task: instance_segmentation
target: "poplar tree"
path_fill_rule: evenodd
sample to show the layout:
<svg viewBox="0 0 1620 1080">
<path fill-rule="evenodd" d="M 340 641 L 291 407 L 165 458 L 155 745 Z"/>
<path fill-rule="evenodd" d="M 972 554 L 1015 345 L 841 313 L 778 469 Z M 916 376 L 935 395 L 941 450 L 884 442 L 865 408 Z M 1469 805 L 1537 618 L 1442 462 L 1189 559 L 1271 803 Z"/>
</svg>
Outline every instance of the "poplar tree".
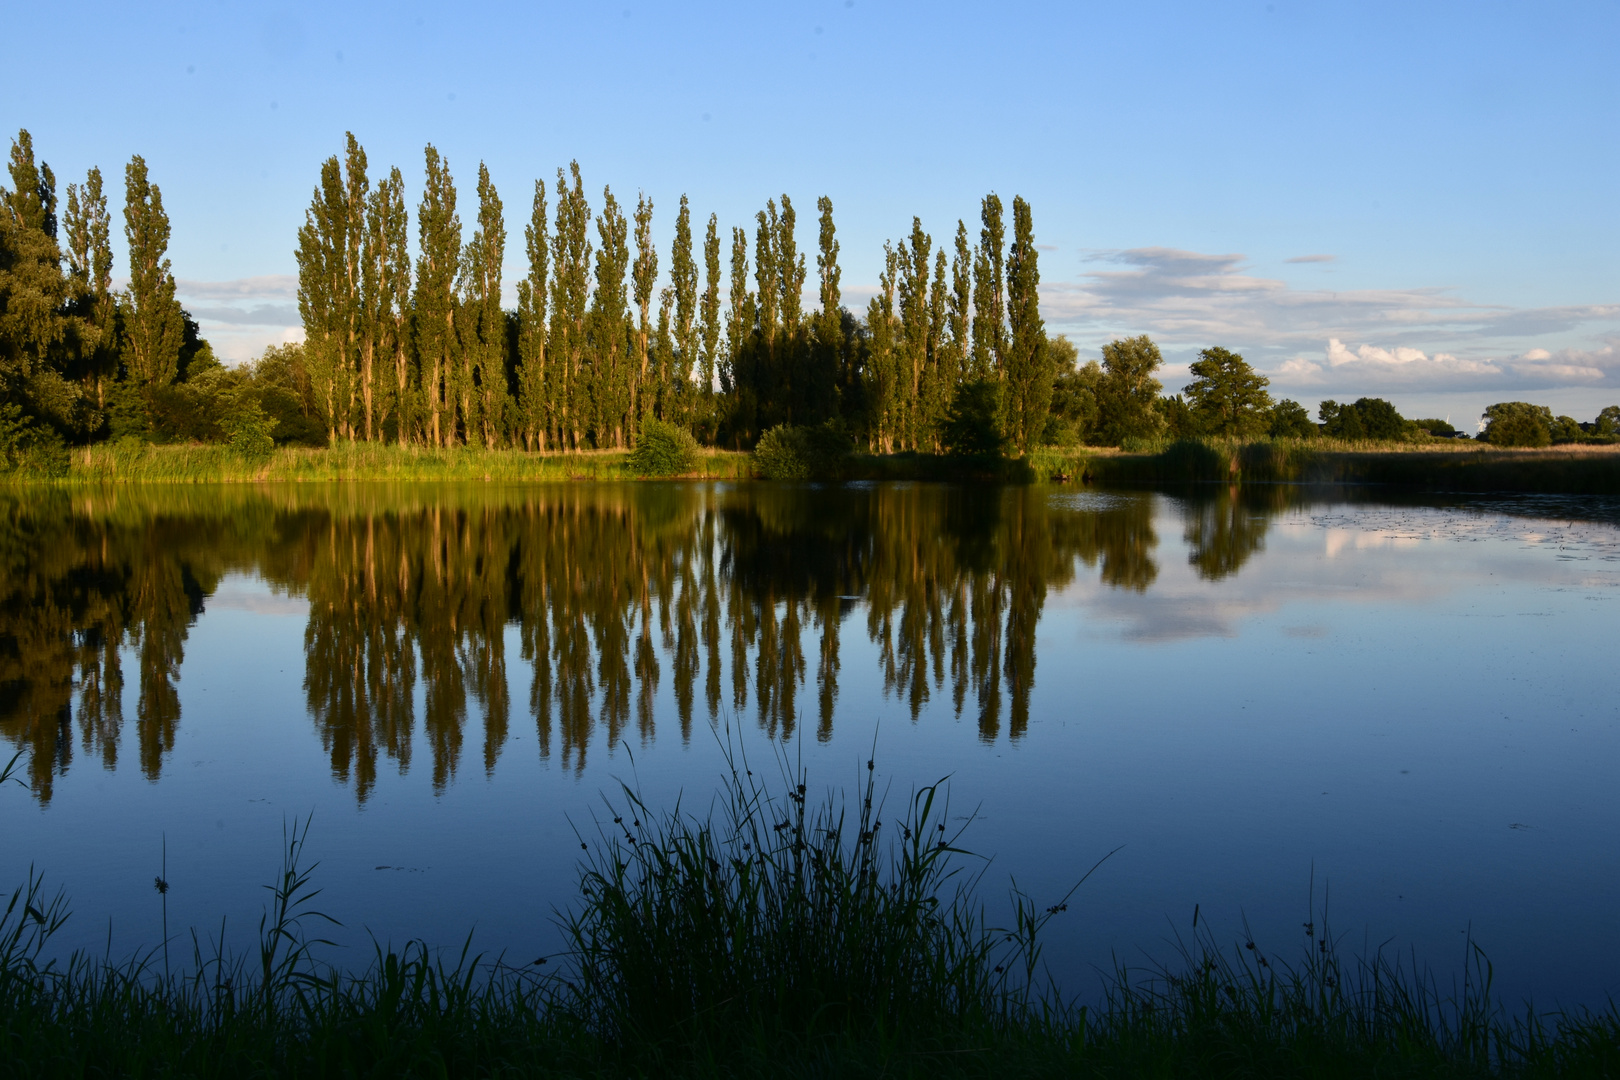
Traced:
<svg viewBox="0 0 1620 1080">
<path fill-rule="evenodd" d="M 901 382 L 897 404 L 903 413 L 896 434 L 904 448 L 916 449 L 925 438 L 925 415 L 929 320 L 928 291 L 932 238 L 922 230 L 920 219 L 914 217 L 911 235 L 898 245 L 898 282 L 899 324 L 895 358 Z"/>
<path fill-rule="evenodd" d="M 430 143 L 425 148 L 425 186 L 418 212 L 418 254 L 413 308 L 427 441 L 434 446 L 448 446 L 454 438 L 455 417 L 448 413 L 447 383 L 452 379 L 458 352 L 455 285 L 461 251 L 461 223 L 456 211 L 456 193 L 448 164 Z"/>
<path fill-rule="evenodd" d="M 712 430 L 707 427 L 713 423 L 713 393 L 721 334 L 720 311 L 720 289 L 721 271 L 720 242 L 716 215 L 712 214 L 707 225 L 704 245 L 705 289 L 701 299 L 699 316 L 700 378 L 704 407 L 703 424 L 712 437 Z"/>
<path fill-rule="evenodd" d="M 298 235 L 297 259 L 299 270 L 298 302 L 305 335 L 304 356 L 314 392 L 315 403 L 328 432 L 329 441 L 336 442 L 340 421 L 340 376 L 347 331 L 344 255 L 347 217 L 344 189 L 339 161 L 334 155 L 322 164 L 320 179 Z"/>
<path fill-rule="evenodd" d="M 67 191 L 67 206 L 64 218 L 71 289 L 80 317 L 80 372 L 87 388 L 92 389 L 97 408 L 105 408 L 105 380 L 117 374 L 116 306 L 111 287 L 113 257 L 110 248 L 110 219 L 100 169 L 92 166 L 83 185 L 69 184 Z"/>
<path fill-rule="evenodd" d="M 900 391 L 900 371 L 894 310 L 897 279 L 901 271 L 901 258 L 891 243 L 885 243 L 885 268 L 881 275 L 879 293 L 869 301 L 867 319 L 869 342 L 869 360 L 866 372 L 869 424 L 875 448 L 884 453 L 893 452 L 897 423 L 897 401 Z"/>
<path fill-rule="evenodd" d="M 767 209 L 756 214 L 755 277 L 757 285 L 755 321 L 768 350 L 774 346 L 780 315 L 780 293 L 781 281 L 777 247 L 778 239 L 778 211 L 774 200 L 768 200 Z"/>
<path fill-rule="evenodd" d="M 409 368 L 406 349 L 406 324 L 410 311 L 411 264 L 408 249 L 408 217 L 404 201 L 403 179 L 397 166 L 378 185 L 367 204 L 365 254 L 362 303 L 365 311 L 366 344 L 361 381 L 367 440 L 381 437 L 382 427 L 390 414 L 394 417 L 399 443 L 404 446 L 409 434 Z"/>
<path fill-rule="evenodd" d="M 184 330 L 181 308 L 175 298 L 175 282 L 166 252 L 171 228 L 162 204 L 160 188 L 150 182 L 144 158 L 135 154 L 126 168 L 126 198 L 124 212 L 130 276 L 124 299 L 123 353 L 126 365 L 139 386 L 147 390 L 172 384 L 178 371 L 178 361 Z"/>
<path fill-rule="evenodd" d="M 683 194 L 680 200 L 671 259 L 671 290 L 673 306 L 672 344 L 673 364 L 668 376 L 672 386 L 675 407 L 671 418 L 682 424 L 689 424 L 691 420 L 692 375 L 699 353 L 700 328 L 697 321 L 698 293 L 698 269 L 693 256 L 690 214 L 687 196 Z"/>
<path fill-rule="evenodd" d="M 346 437 L 353 439 L 357 395 L 362 389 L 362 383 L 369 385 L 371 344 L 367 337 L 371 328 L 363 295 L 364 251 L 369 184 L 366 155 L 351 132 L 346 132 L 342 295 L 341 300 L 345 334 L 342 342 L 339 368 L 343 389 L 342 429 Z M 368 410 L 366 420 L 369 431 L 371 417 Z M 367 369 L 361 372 L 362 356 Z"/>
<path fill-rule="evenodd" d="M 798 252 L 795 235 L 796 215 L 789 197 L 785 192 L 781 197 L 782 201 L 780 218 L 777 224 L 775 250 L 779 280 L 779 301 L 783 327 L 790 340 L 797 335 L 801 321 L 802 295 L 806 278 L 806 264 L 804 256 Z"/>
<path fill-rule="evenodd" d="M 501 305 L 501 280 L 506 238 L 501 200 L 483 161 L 479 168 L 478 194 L 479 198 L 478 225 L 464 252 L 464 304 L 465 341 L 459 381 L 466 441 L 470 444 L 477 434 L 489 450 L 494 448 L 501 436 L 509 397 L 506 367 L 506 320 Z"/>
<path fill-rule="evenodd" d="M 536 180 L 530 221 L 524 230 L 529 272 L 518 284 L 519 349 L 520 363 L 518 374 L 519 392 L 518 405 L 526 449 L 543 451 L 554 420 L 547 369 L 547 333 L 546 320 L 549 261 L 549 243 L 545 183 Z"/>
<path fill-rule="evenodd" d="M 751 429 L 754 419 L 754 391 L 749 353 L 755 320 L 755 298 L 748 288 L 748 243 L 746 230 L 733 226 L 727 328 L 727 360 L 721 371 L 722 390 L 731 396 L 731 420 L 733 444 L 740 448 L 742 435 Z"/>
<path fill-rule="evenodd" d="M 1007 308 L 1010 333 L 1005 363 L 1009 418 L 1008 433 L 1021 453 L 1027 454 L 1038 442 L 1049 412 L 1053 382 L 1052 364 L 1046 345 L 1044 328 L 1039 309 L 1038 286 L 1039 282 L 1038 253 L 1034 241 L 1031 209 L 1023 197 L 1014 197 L 1014 240 L 1007 259 Z"/>
<path fill-rule="evenodd" d="M 629 225 L 609 187 L 604 187 L 604 207 L 597 221 L 599 245 L 595 262 L 595 287 L 590 314 L 589 330 L 592 360 L 592 393 L 597 446 L 624 446 L 626 422 L 630 417 L 632 366 L 630 352 L 631 339 L 625 279 L 629 266 L 628 233 Z"/>
<path fill-rule="evenodd" d="M 928 363 L 924 391 L 924 443 L 936 453 L 941 449 L 940 431 L 954 389 L 961 377 L 953 364 L 949 339 L 947 335 L 949 312 L 948 260 L 942 245 L 935 253 L 934 276 L 929 298 Z"/>
<path fill-rule="evenodd" d="M 628 372 L 629 411 L 635 423 L 657 410 L 663 389 L 660 378 L 649 378 L 650 350 L 650 309 L 656 284 L 658 257 L 651 230 L 653 203 L 644 193 L 639 193 L 635 215 L 635 238 L 637 250 L 631 274 L 634 300 L 639 316 L 636 332 L 637 349 L 634 365 Z M 644 394 L 652 398 L 651 402 L 642 400 Z"/>
<path fill-rule="evenodd" d="M 380 182 L 371 201 L 368 219 L 369 264 L 376 279 L 376 291 L 372 308 L 375 348 L 380 356 L 385 351 L 391 360 L 391 378 L 385 381 L 379 373 L 377 384 L 379 390 L 386 386 L 387 392 L 381 395 L 377 418 L 378 436 L 389 411 L 393 415 L 398 443 L 406 446 L 414 418 L 407 338 L 411 307 L 412 266 L 408 248 L 409 226 L 402 173 L 394 166 L 386 179 Z"/>
<path fill-rule="evenodd" d="M 819 418 L 829 418 L 837 413 L 836 389 L 842 364 L 844 337 L 842 324 L 841 271 L 838 261 L 839 249 L 831 199 L 823 195 L 818 199 L 819 225 L 817 262 L 819 283 L 819 309 L 815 320 L 812 407 Z"/>
<path fill-rule="evenodd" d="M 995 193 L 984 196 L 981 208 L 982 229 L 974 263 L 974 300 L 972 369 L 976 379 L 991 377 L 1001 379 L 1006 337 L 1003 291 L 1004 232 L 1001 201 Z"/>
<path fill-rule="evenodd" d="M 590 265 L 593 251 L 588 236 L 591 212 L 584 194 L 578 162 L 570 163 L 571 190 L 562 169 L 558 168 L 555 230 L 552 240 L 551 327 L 549 353 L 554 362 L 548 371 L 555 381 L 548 397 L 554 408 L 560 444 L 578 450 L 584 436 L 589 398 L 584 371 L 587 341 L 586 326 L 590 288 Z"/>
<path fill-rule="evenodd" d="M 951 269 L 951 292 L 948 302 L 948 320 L 951 354 L 952 384 L 974 376 L 969 366 L 972 347 L 971 332 L 972 314 L 972 286 L 973 258 L 965 225 L 959 218 Z"/>
</svg>

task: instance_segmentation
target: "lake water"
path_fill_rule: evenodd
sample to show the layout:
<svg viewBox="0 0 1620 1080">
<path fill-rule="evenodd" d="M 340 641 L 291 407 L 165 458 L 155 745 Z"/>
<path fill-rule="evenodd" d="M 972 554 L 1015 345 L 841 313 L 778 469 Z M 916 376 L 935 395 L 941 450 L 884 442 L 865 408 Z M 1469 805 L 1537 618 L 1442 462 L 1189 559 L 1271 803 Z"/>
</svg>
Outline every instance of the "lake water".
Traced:
<svg viewBox="0 0 1620 1080">
<path fill-rule="evenodd" d="M 726 729 L 758 767 L 803 766 L 813 788 L 856 785 L 872 752 L 893 800 L 948 774 L 954 817 L 978 816 L 964 843 L 993 857 L 986 899 L 995 911 L 1008 878 L 1044 902 L 1117 847 L 1052 925 L 1047 958 L 1068 990 L 1094 991 L 1098 969 L 1163 956 L 1195 908 L 1233 940 L 1246 917 L 1257 939 L 1286 958 L 1300 939 L 1312 888 L 1346 943 L 1413 950 L 1446 980 L 1460 968 L 1468 932 L 1486 948 L 1509 999 L 1597 1004 L 1620 991 L 1620 502 L 1585 499 L 1447 499 L 1277 487 L 1170 494 L 1045 488 L 655 484 L 440 487 L 353 485 L 0 492 L 0 738 L 25 754 L 21 786 L 0 791 L 0 881 L 10 887 L 35 866 L 73 898 L 67 943 L 123 956 L 162 939 L 154 879 L 167 860 L 169 926 L 250 942 L 289 821 L 312 814 L 320 908 L 344 922 L 333 961 L 367 962 L 368 937 L 481 947 L 524 960 L 557 947 L 551 911 L 572 898 L 580 839 L 620 780 L 637 784 L 652 805 L 706 807 L 722 769 Z"/>
</svg>

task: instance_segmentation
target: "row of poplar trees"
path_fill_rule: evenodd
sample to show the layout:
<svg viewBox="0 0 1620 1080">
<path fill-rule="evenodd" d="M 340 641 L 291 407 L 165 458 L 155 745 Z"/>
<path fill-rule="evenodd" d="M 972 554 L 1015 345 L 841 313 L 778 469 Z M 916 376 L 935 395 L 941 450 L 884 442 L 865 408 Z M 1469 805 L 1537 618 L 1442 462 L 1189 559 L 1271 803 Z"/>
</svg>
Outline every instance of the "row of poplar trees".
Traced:
<svg viewBox="0 0 1620 1080">
<path fill-rule="evenodd" d="M 174 277 L 166 253 L 171 229 L 158 186 L 150 181 L 145 160 L 135 155 L 125 169 L 124 225 L 129 260 L 127 288 L 115 291 L 112 285 L 111 221 L 101 171 L 92 167 L 82 183 L 67 184 L 65 208 L 59 205 L 55 176 L 49 165 L 36 160 L 31 135 L 23 129 L 12 143 L 8 165 L 11 187 L 0 186 L 0 442 L 8 453 L 20 436 L 84 442 L 124 426 L 140 430 L 151 394 L 173 384 L 187 360 L 202 347 L 177 300 Z"/>
<path fill-rule="evenodd" d="M 523 238 L 528 272 L 516 285 L 517 310 L 501 307 L 502 269 L 508 242 L 502 202 L 484 164 L 479 166 L 472 234 L 466 241 L 449 163 L 429 144 L 412 263 L 403 179 L 397 167 L 372 186 L 365 151 L 351 133 L 343 157 L 327 159 L 298 236 L 299 295 L 308 395 L 332 439 L 558 450 L 627 447 L 649 417 L 686 427 L 705 443 L 747 447 L 772 425 L 836 422 L 877 451 L 940 450 L 945 420 L 962 386 L 981 382 L 996 386 L 1003 432 L 1020 451 L 1038 442 L 1050 405 L 1054 371 L 1037 302 L 1039 272 L 1029 205 L 1015 198 L 1010 245 L 999 196 L 984 197 L 977 245 L 959 220 L 953 246 L 936 245 L 915 218 L 909 235 L 887 245 L 879 290 L 859 319 L 841 304 L 839 249 L 830 198 L 819 198 L 819 307 L 806 312 L 807 256 L 798 248 L 796 208 L 786 194 L 756 215 L 752 241 L 744 227 L 729 230 L 729 279 L 722 280 L 722 230 L 711 213 L 699 247 L 688 199 L 681 196 L 663 280 L 651 198 L 639 194 L 632 208 L 604 187 L 599 210 L 591 205 L 577 162 L 558 172 L 553 190 L 536 180 Z"/>
</svg>

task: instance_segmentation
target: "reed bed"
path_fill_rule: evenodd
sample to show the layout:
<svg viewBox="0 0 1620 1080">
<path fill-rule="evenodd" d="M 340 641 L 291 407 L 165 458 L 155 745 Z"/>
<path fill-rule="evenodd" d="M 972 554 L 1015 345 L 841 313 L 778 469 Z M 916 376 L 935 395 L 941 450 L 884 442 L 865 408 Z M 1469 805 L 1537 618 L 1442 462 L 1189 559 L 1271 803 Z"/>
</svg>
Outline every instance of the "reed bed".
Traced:
<svg viewBox="0 0 1620 1080">
<path fill-rule="evenodd" d="M 583 836 L 578 899 L 557 916 L 564 952 L 526 964 L 412 943 L 398 951 L 376 944 L 369 968 L 349 973 L 323 965 L 308 823 L 290 828 L 254 956 L 234 959 L 193 932 L 185 970 L 168 973 L 167 945 L 119 963 L 78 954 L 59 964 L 46 959 L 50 939 L 68 918 L 66 901 L 31 874 L 0 915 L 0 1063 L 11 1076 L 739 1076 L 1610 1077 L 1620 1074 L 1620 1012 L 1508 1015 L 1490 995 L 1491 969 L 1482 952 L 1449 990 L 1415 966 L 1377 956 L 1346 961 L 1324 919 L 1308 916 L 1300 955 L 1289 964 L 1243 934 L 1229 946 L 1198 920 L 1170 964 L 1141 973 L 1119 970 L 1101 1000 L 1084 1006 L 1062 996 L 1040 968 L 1040 933 L 1067 910 L 1066 896 L 1045 905 L 1012 889 L 1008 920 L 992 922 L 980 897 L 985 868 L 947 827 L 945 788 L 924 786 L 887 814 L 870 765 L 850 801 L 834 793 L 813 803 L 802 772 L 767 786 L 739 760 L 704 816 L 655 811 L 626 787 Z"/>
</svg>

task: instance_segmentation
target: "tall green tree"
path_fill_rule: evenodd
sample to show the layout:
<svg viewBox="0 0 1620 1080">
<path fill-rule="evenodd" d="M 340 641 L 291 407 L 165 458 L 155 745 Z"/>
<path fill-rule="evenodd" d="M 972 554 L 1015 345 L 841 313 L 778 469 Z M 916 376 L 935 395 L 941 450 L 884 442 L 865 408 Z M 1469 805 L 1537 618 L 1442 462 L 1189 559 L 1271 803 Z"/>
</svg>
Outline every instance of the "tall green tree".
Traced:
<svg viewBox="0 0 1620 1080">
<path fill-rule="evenodd" d="M 344 255 L 347 218 L 340 161 L 333 155 L 322 164 L 320 178 L 298 236 L 297 262 L 299 269 L 298 302 L 305 335 L 304 355 L 314 394 L 314 399 L 330 441 L 335 443 L 342 420 L 342 359 L 346 347 L 347 325 Z"/>
<path fill-rule="evenodd" d="M 651 335 L 650 310 L 656 286 L 658 267 L 658 252 L 652 236 L 653 201 L 643 193 L 638 193 L 635 223 L 636 254 L 631 273 L 633 296 L 639 317 L 636 329 L 636 353 L 632 366 L 628 372 L 630 411 L 636 426 L 644 415 L 652 415 L 658 411 L 662 380 L 651 369 L 650 339 Z"/>
<path fill-rule="evenodd" d="M 705 434 L 711 439 L 714 434 L 714 391 L 721 337 L 720 303 L 721 263 L 717 216 L 712 213 L 706 228 L 704 245 L 705 287 L 700 304 L 699 325 L 700 375 L 703 414 L 702 423 Z"/>
<path fill-rule="evenodd" d="M 893 453 L 897 439 L 903 437 L 902 425 L 904 418 L 901 399 L 904 374 L 895 307 L 898 278 L 903 272 L 902 259 L 892 244 L 886 242 L 884 270 L 881 275 L 878 294 L 869 301 L 867 315 L 869 354 L 865 372 L 865 394 L 868 411 L 867 423 L 870 445 L 882 453 Z"/>
<path fill-rule="evenodd" d="M 61 421 L 68 388 L 57 373 L 63 369 L 71 324 L 67 309 L 71 298 L 68 278 L 62 273 L 61 254 L 56 238 L 54 177 L 49 167 L 36 164 L 30 133 L 22 129 L 12 145 L 9 166 L 12 188 L 0 188 L 0 404 L 48 414 Z"/>
<path fill-rule="evenodd" d="M 518 405 L 522 435 L 527 449 L 545 451 L 548 433 L 555 423 L 554 404 L 549 396 L 552 386 L 547 370 L 547 327 L 546 323 L 550 250 L 548 232 L 546 187 L 543 181 L 536 180 L 530 221 L 524 230 L 529 272 L 518 284 L 519 350 L 520 355 Z"/>
<path fill-rule="evenodd" d="M 604 187 L 604 206 L 597 220 L 598 242 L 595 263 L 595 287 L 590 314 L 591 378 L 596 445 L 623 448 L 628 424 L 632 423 L 633 336 L 629 316 L 626 277 L 630 262 L 628 238 L 629 224 L 609 186 Z"/>
<path fill-rule="evenodd" d="M 1162 430 L 1163 421 L 1155 405 L 1162 385 L 1153 375 L 1163 362 L 1159 349 L 1147 335 L 1115 340 L 1103 347 L 1103 377 L 1098 387 L 1099 438 L 1106 445 L 1120 445 L 1127 439 L 1153 438 Z"/>
<path fill-rule="evenodd" d="M 401 171 L 394 166 L 373 192 L 367 209 L 365 303 L 372 357 L 365 363 L 371 372 L 366 384 L 367 439 L 373 438 L 373 415 L 376 438 L 381 436 L 383 423 L 392 415 L 400 445 L 406 445 L 413 417 L 411 378 L 408 350 L 412 266 L 408 248 L 409 225 Z"/>
<path fill-rule="evenodd" d="M 898 245 L 898 275 L 897 286 L 899 317 L 896 357 L 901 382 L 896 403 L 901 411 L 895 434 L 902 448 L 916 449 L 931 437 L 925 409 L 927 397 L 930 316 L 929 305 L 929 276 L 932 248 L 932 238 L 923 231 L 919 218 L 914 217 L 911 234 Z"/>
<path fill-rule="evenodd" d="M 1003 378 L 1003 355 L 1006 345 L 1005 305 L 1003 291 L 1004 254 L 1005 238 L 1002 203 L 996 194 L 992 193 L 982 199 L 980 241 L 974 259 L 972 378 L 979 379 L 988 377 Z"/>
<path fill-rule="evenodd" d="M 374 348 L 369 336 L 373 328 L 364 298 L 364 274 L 367 207 L 370 193 L 366 153 L 350 131 L 346 136 L 344 180 L 344 206 L 342 304 L 345 323 L 340 365 L 344 391 L 342 428 L 346 438 L 354 439 L 357 402 L 370 378 L 369 361 Z M 368 412 L 365 419 L 369 430 L 371 416 Z M 363 358 L 368 369 L 361 371 Z"/>
<path fill-rule="evenodd" d="M 413 309 L 425 440 L 436 446 L 449 446 L 454 438 L 455 420 L 451 398 L 459 350 L 456 285 L 462 247 L 460 219 L 456 210 L 456 190 L 447 162 L 430 143 L 425 148 L 425 184 L 418 212 L 418 252 Z"/>
<path fill-rule="evenodd" d="M 175 281 L 167 254 L 171 226 L 162 204 L 160 186 L 150 182 L 144 158 L 135 154 L 126 168 L 125 230 L 129 262 L 129 284 L 124 294 L 123 353 L 125 363 L 136 384 L 145 389 L 168 386 L 176 377 L 184 329 L 181 308 L 175 297 Z"/>
<path fill-rule="evenodd" d="M 584 193 L 578 162 L 570 162 L 571 188 L 561 168 L 557 172 L 555 226 L 552 239 L 551 328 L 548 348 L 553 361 L 549 370 L 555 382 L 549 396 L 555 413 L 560 447 L 578 450 L 582 446 L 589 419 L 589 386 L 586 378 L 587 354 L 587 320 L 589 307 L 592 248 L 589 238 L 591 211 Z"/>
<path fill-rule="evenodd" d="M 1046 346 L 1044 324 L 1039 311 L 1039 273 L 1031 210 L 1023 197 L 1014 197 L 1014 238 L 1007 262 L 1007 309 L 1010 334 L 1004 367 L 1008 393 L 1006 405 L 1010 416 L 1006 431 L 1020 452 L 1026 454 L 1038 444 L 1049 412 L 1054 374 Z"/>
<path fill-rule="evenodd" d="M 840 246 L 836 234 L 832 202 L 828 196 L 818 198 L 819 224 L 817 264 L 819 284 L 819 307 L 815 319 L 809 394 L 810 420 L 819 421 L 832 418 L 838 414 L 838 381 L 844 358 L 843 316 L 841 294 Z"/>
<path fill-rule="evenodd" d="M 1263 434 L 1267 427 L 1272 400 L 1266 389 L 1270 380 L 1259 374 L 1239 355 L 1219 346 L 1203 349 L 1189 368 L 1195 380 L 1183 387 L 1189 405 L 1206 433 L 1227 437 L 1248 438 Z"/>
<path fill-rule="evenodd" d="M 501 201 L 485 164 L 480 162 L 478 190 L 479 201 L 478 226 L 464 251 L 463 347 L 462 378 L 458 380 L 466 443 L 479 439 L 492 450 L 503 436 L 509 399 L 506 353 L 506 318 L 501 306 L 502 267 L 506 238 Z"/>
<path fill-rule="evenodd" d="M 665 409 L 664 417 L 683 425 L 691 424 L 692 377 L 700 351 L 700 328 L 698 322 L 698 269 L 694 257 L 690 212 L 687 196 L 683 194 L 680 200 L 671 258 L 671 289 L 673 304 L 673 365 L 668 377 L 671 387 L 671 407 Z"/>
<path fill-rule="evenodd" d="M 106 382 L 116 375 L 118 362 L 116 302 L 112 290 L 113 257 L 110 247 L 111 222 L 100 169 L 92 166 L 83 185 L 69 184 L 63 225 L 66 235 L 70 288 L 80 320 L 79 376 L 99 410 L 106 407 Z"/>
</svg>

